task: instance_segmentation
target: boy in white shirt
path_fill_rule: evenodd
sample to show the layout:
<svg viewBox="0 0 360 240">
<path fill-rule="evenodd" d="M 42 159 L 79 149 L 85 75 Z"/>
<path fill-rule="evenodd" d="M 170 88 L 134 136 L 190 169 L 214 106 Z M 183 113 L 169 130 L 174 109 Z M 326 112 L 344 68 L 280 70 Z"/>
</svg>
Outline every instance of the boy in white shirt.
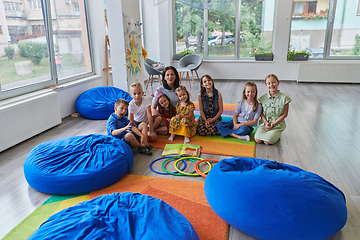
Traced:
<svg viewBox="0 0 360 240">
<path fill-rule="evenodd" d="M 146 136 L 148 136 L 148 141 L 154 141 L 157 139 L 157 135 L 154 131 L 153 124 L 153 118 L 151 112 L 151 101 L 149 97 L 143 97 L 144 93 L 142 87 L 142 86 L 138 81 L 130 85 L 130 95 L 134 99 L 130 101 L 128 111 L 129 109 L 129 120 L 134 123 L 141 132 Z M 149 145 L 148 149 L 151 149 L 153 146 Z M 148 124 L 149 126 L 149 132 L 148 129 Z"/>
</svg>

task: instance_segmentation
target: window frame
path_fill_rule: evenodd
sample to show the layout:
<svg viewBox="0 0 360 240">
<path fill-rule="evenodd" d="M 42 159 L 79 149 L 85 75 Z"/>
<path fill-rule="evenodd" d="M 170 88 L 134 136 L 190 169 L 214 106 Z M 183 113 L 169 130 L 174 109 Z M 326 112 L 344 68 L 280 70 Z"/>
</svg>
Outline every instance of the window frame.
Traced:
<svg viewBox="0 0 360 240">
<path fill-rule="evenodd" d="M 84 11 L 87 29 L 87 34 L 89 49 L 89 54 L 91 65 L 91 71 L 89 72 L 81 73 L 69 76 L 59 80 L 57 73 L 55 59 L 55 55 L 53 37 L 52 21 L 51 10 L 51 0 L 40 0 L 41 4 L 41 8 L 43 16 L 44 22 L 46 41 L 48 45 L 49 54 L 50 74 L 50 79 L 39 82 L 28 84 L 23 85 L 13 89 L 9 89 L 3 91 L 0 82 L 0 101 L 6 99 L 18 96 L 29 93 L 35 91 L 41 90 L 52 86 L 66 83 L 74 81 L 91 76 L 95 75 L 94 68 L 94 64 L 93 53 L 89 20 L 88 9 L 88 4 L 86 0 L 79 0 L 84 2 Z"/>
</svg>

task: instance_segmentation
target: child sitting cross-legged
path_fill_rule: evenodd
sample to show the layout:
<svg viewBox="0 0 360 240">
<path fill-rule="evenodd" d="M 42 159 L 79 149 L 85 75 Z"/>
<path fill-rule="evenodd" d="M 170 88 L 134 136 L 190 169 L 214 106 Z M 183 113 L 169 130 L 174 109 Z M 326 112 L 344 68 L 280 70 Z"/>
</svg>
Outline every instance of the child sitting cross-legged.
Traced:
<svg viewBox="0 0 360 240">
<path fill-rule="evenodd" d="M 139 153 L 148 155 L 152 155 L 152 152 L 148 148 L 149 145 L 147 141 L 147 136 L 137 129 L 133 123 L 129 121 L 129 120 L 125 115 L 127 111 L 129 104 L 126 100 L 122 99 L 118 99 L 115 104 L 115 112 L 111 114 L 107 121 L 106 129 L 108 134 L 122 140 L 128 144 L 132 147 L 137 147 Z"/>
<path fill-rule="evenodd" d="M 142 86 L 138 81 L 130 85 L 130 94 L 133 99 L 129 104 L 129 120 L 135 124 L 136 126 L 143 134 L 148 136 L 148 141 L 154 141 L 157 139 L 157 135 L 154 131 L 153 119 L 151 111 L 151 99 L 145 96 L 143 91 Z M 149 144 L 149 149 L 153 148 Z M 148 127 L 149 124 L 149 129 Z"/>
</svg>

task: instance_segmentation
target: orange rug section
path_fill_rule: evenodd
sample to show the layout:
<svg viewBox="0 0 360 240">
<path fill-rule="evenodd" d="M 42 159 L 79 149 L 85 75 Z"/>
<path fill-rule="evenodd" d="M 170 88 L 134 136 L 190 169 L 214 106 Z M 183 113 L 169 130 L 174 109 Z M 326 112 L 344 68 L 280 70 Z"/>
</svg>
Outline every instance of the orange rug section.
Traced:
<svg viewBox="0 0 360 240">
<path fill-rule="evenodd" d="M 192 225 L 198 234 L 201 240 L 226 240 L 228 236 L 228 224 L 219 218 L 207 203 L 204 192 L 204 183 L 191 181 L 163 178 L 143 176 L 130 174 L 126 174 L 120 181 L 106 188 L 96 191 L 90 193 L 90 199 L 92 199 L 103 194 L 108 194 L 116 192 L 135 192 L 152 196 L 161 199 L 173 207 L 185 216 Z"/>
</svg>

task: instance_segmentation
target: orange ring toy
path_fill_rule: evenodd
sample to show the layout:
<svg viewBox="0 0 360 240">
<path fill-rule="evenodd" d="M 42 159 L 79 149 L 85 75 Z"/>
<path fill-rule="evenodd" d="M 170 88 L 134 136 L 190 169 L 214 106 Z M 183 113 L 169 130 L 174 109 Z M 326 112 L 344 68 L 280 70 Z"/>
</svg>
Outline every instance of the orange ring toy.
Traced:
<svg viewBox="0 0 360 240">
<path fill-rule="evenodd" d="M 208 175 L 200 171 L 198 167 L 200 163 L 208 161 L 214 161 L 218 162 L 221 160 L 217 159 L 206 159 L 202 160 L 196 163 L 194 167 L 196 172 L 203 177 L 207 178 L 205 177 Z"/>
</svg>

